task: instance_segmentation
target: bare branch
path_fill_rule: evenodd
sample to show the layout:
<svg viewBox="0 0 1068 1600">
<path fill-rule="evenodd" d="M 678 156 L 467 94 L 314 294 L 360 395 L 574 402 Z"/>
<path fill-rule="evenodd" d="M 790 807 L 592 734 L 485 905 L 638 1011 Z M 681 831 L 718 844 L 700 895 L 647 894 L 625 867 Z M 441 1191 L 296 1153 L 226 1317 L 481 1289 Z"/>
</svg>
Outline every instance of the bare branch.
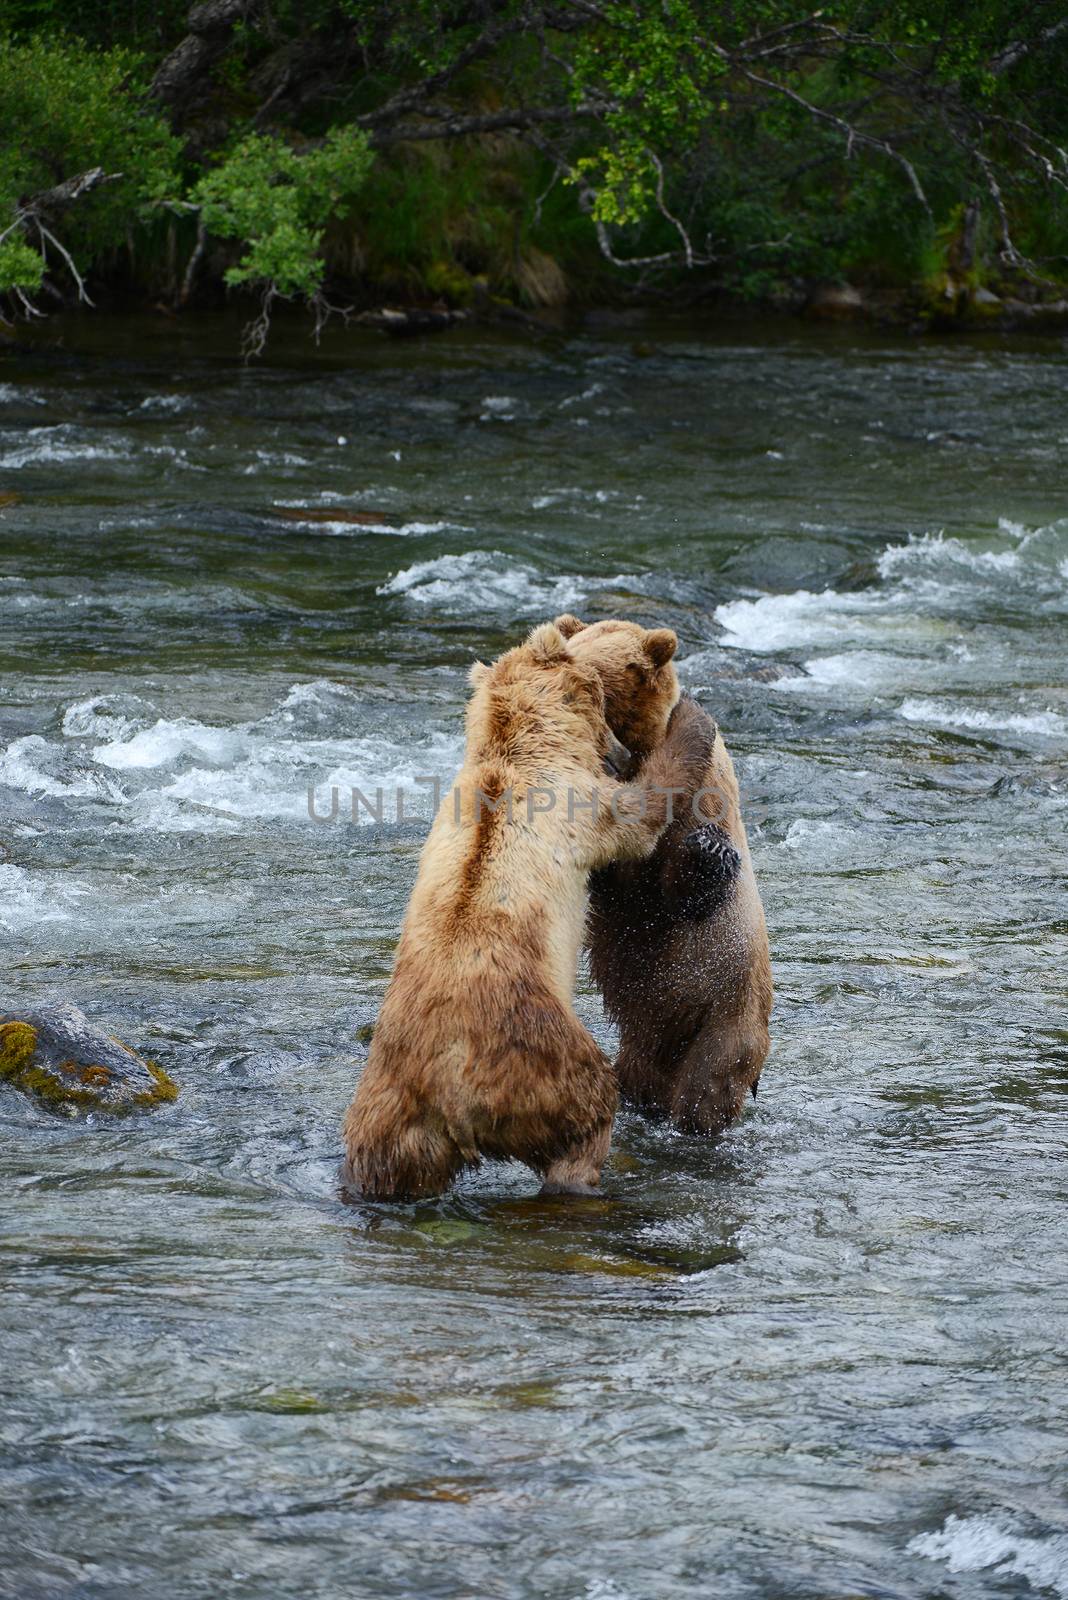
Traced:
<svg viewBox="0 0 1068 1600">
<path fill-rule="evenodd" d="M 40 215 L 53 215 L 76 201 L 103 182 L 112 182 L 120 180 L 123 174 L 106 174 L 101 167 L 89 170 L 47 190 L 42 191 L 20 204 L 11 223 L 0 234 L 0 244 L 18 229 L 24 230 L 27 223 L 37 224 Z"/>
<path fill-rule="evenodd" d="M 1001 76 L 1033 51 L 1040 48 L 1068 30 L 1068 15 L 1043 30 L 1032 39 L 1017 41 L 1008 46 L 990 61 L 989 69 L 994 76 Z"/>
<path fill-rule="evenodd" d="M 759 56 L 769 53 L 766 48 L 771 40 L 779 40 L 800 30 L 809 28 L 823 18 L 824 11 L 819 9 L 802 18 L 756 34 L 741 42 L 734 53 L 747 56 Z"/>
<path fill-rule="evenodd" d="M 529 24 L 527 16 L 521 15 L 504 24 L 491 25 L 459 53 L 454 60 L 416 85 L 400 90 L 381 106 L 355 120 L 357 125 L 369 129 L 374 129 L 401 115 L 421 107 L 428 97 L 434 95 L 474 62 L 490 52 L 507 36 L 525 31 Z"/>
<path fill-rule="evenodd" d="M 22 307 L 23 313 L 27 318 L 39 318 L 44 315 L 32 302 L 21 287 L 16 286 L 12 291 Z"/>
<path fill-rule="evenodd" d="M 197 233 L 194 248 L 190 255 L 176 302 L 179 308 L 187 305 L 192 295 L 199 266 L 206 250 L 207 238 L 207 228 L 202 214 L 198 210 Z"/>
<path fill-rule="evenodd" d="M 836 126 L 847 137 L 847 152 L 855 142 L 882 151 L 902 167 L 908 178 L 915 196 L 927 214 L 931 216 L 931 208 L 914 167 L 907 157 L 887 140 L 865 133 L 841 117 L 807 100 L 787 85 L 770 80 L 743 67 L 744 76 L 750 81 L 785 97 L 802 107 L 811 116 Z"/>
<path fill-rule="evenodd" d="M 998 215 L 1001 232 L 1001 247 L 999 252 L 1004 260 L 1015 266 L 1024 266 L 1024 261 L 1012 239 L 1008 217 L 1001 190 L 992 166 L 989 160 L 981 151 L 975 150 L 973 154 L 983 172 L 987 188 L 993 201 Z"/>
<path fill-rule="evenodd" d="M 19 205 L 11 222 L 0 234 L 0 245 L 15 232 L 20 233 L 25 238 L 34 228 L 43 265 L 47 265 L 49 245 L 59 255 L 75 283 L 79 302 L 92 306 L 92 302 L 86 290 L 84 281 L 70 253 L 42 219 L 62 212 L 104 183 L 117 182 L 123 174 L 107 174 L 102 167 L 95 167 L 39 192 Z M 22 288 L 16 286 L 10 291 L 18 301 L 27 317 L 44 315 L 33 304 Z M 53 285 L 47 284 L 47 290 L 60 298 Z"/>
<path fill-rule="evenodd" d="M 651 149 L 647 149 L 647 153 L 657 172 L 656 195 L 658 208 L 661 214 L 677 231 L 682 242 L 687 268 L 693 268 L 695 261 L 691 240 L 683 224 L 667 207 L 664 197 L 664 175 L 663 166 L 659 158 Z"/>
<path fill-rule="evenodd" d="M 47 245 L 51 244 L 61 257 L 74 280 L 77 288 L 77 297 L 79 301 L 92 307 L 93 303 L 86 290 L 84 282 L 71 255 L 51 231 L 36 217 L 35 223 L 41 243 L 42 260 L 47 260 Z"/>
<path fill-rule="evenodd" d="M 106 173 L 103 168 L 98 166 L 75 176 L 47 190 L 40 191 L 22 206 L 22 213 L 35 216 L 40 213 L 53 216 L 78 201 L 101 184 L 119 181 L 123 177 L 123 173 Z"/>
<path fill-rule="evenodd" d="M 244 328 L 242 335 L 242 353 L 246 363 L 261 355 L 266 345 L 269 334 L 272 309 L 275 299 L 288 297 L 280 296 L 272 284 L 268 283 L 263 289 L 261 298 L 259 314 Z"/>
</svg>

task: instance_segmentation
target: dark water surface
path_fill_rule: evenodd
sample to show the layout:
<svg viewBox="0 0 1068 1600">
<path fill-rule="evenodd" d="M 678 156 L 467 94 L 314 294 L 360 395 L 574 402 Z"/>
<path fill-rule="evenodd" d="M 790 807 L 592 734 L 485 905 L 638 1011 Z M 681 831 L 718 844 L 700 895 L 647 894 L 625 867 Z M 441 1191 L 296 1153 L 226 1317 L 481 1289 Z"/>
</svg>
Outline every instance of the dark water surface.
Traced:
<svg viewBox="0 0 1068 1600">
<path fill-rule="evenodd" d="M 234 323 L 98 321 L 47 331 L 41 353 L 0 359 L 0 485 L 21 496 L 0 518 L 0 934 L 9 1002 L 69 998 L 163 1062 L 183 1086 L 176 1105 L 128 1122 L 61 1121 L 0 1085 L 4 1273 L 0 1370 L 0 1594 L 23 1600 L 352 1600 L 363 1596 L 455 1600 L 1068 1596 L 1068 1163 L 1068 845 L 1068 350 L 1063 342 L 900 342 L 892 337 L 645 324 L 535 342 L 470 331 L 402 346 L 342 333 L 319 351 L 285 331 L 261 367 L 239 366 Z M 364 1057 L 424 828 L 310 821 L 306 788 L 374 791 L 455 769 L 467 665 L 563 608 L 672 625 L 681 634 L 684 679 L 720 720 L 738 757 L 772 936 L 778 991 L 774 1047 L 756 1108 L 716 1147 L 621 1118 L 603 1200 L 543 1203 L 525 1169 L 488 1167 L 437 1205 L 353 1210 L 335 1192 L 340 1119 Z M 277 505 L 338 510 L 337 521 L 283 519 Z M 607 1045 L 598 999 L 587 988 L 577 1003 Z M 387 514 L 382 529 L 343 520 L 354 507 Z"/>
</svg>

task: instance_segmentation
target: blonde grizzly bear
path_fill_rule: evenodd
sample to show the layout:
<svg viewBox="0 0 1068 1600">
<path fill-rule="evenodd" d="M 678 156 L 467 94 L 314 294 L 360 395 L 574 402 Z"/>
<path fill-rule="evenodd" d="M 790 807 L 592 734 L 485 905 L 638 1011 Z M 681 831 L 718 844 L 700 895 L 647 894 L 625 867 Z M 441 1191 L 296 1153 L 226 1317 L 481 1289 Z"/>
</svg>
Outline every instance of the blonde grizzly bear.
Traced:
<svg viewBox="0 0 1068 1600">
<path fill-rule="evenodd" d="M 708 737 L 711 753 L 705 770 L 674 807 L 674 818 L 647 859 L 610 865 L 591 878 L 590 968 L 621 1035 L 616 1075 L 625 1101 L 672 1122 L 679 1130 L 706 1135 L 722 1132 L 740 1113 L 748 1091 L 754 1094 L 770 1045 L 768 1026 L 773 996 L 767 929 L 749 853 L 733 762 L 714 722 L 693 700 L 682 699 L 671 716 L 670 739 Z M 652 685 L 643 649 L 644 629 L 616 619 L 588 626 L 568 615 L 556 623 L 578 660 L 596 666 L 604 683 L 608 724 L 637 757 L 639 779 L 664 745 L 663 698 L 659 684 Z"/>
<path fill-rule="evenodd" d="M 484 1156 L 520 1159 L 542 1176 L 545 1192 L 595 1192 L 609 1143 L 618 1090 L 610 1064 L 572 1010 L 572 987 L 586 922 L 588 873 L 617 858 L 648 855 L 665 823 L 670 787 L 697 784 L 709 760 L 710 741 L 701 729 L 662 741 L 637 784 L 622 785 L 605 776 L 604 760 L 616 745 L 605 719 L 604 692 L 598 670 L 574 659 L 557 628 L 546 623 L 492 665 L 472 668 L 464 761 L 455 789 L 444 798 L 425 844 L 366 1067 L 345 1120 L 345 1181 L 368 1198 L 413 1199 L 440 1193 L 459 1172 Z M 675 647 L 674 635 L 651 636 L 654 677 Z M 677 691 L 673 673 L 658 680 L 665 720 Z"/>
</svg>

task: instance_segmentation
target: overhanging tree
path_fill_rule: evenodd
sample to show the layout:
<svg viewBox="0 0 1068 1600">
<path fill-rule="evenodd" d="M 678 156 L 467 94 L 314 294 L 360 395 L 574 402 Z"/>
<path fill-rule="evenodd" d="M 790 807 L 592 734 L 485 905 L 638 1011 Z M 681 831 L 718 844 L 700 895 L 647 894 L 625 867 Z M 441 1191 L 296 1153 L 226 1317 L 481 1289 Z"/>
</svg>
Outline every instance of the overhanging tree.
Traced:
<svg viewBox="0 0 1068 1600">
<path fill-rule="evenodd" d="M 402 156 L 439 146 L 527 151 L 539 183 L 514 201 L 534 226 L 547 190 L 571 204 L 607 266 L 627 279 L 710 269 L 732 284 L 759 289 L 770 274 L 840 272 L 866 248 L 894 249 L 893 236 L 936 251 L 952 232 L 969 237 L 956 253 L 971 269 L 981 233 L 993 267 L 1038 279 L 1056 276 L 1068 246 L 1068 19 L 1059 3 L 858 3 L 814 10 L 774 0 L 722 5 L 693 0 L 486 1 L 474 4 L 207 0 L 184 15 L 133 13 L 126 27 L 139 52 L 132 54 L 117 22 L 94 38 L 82 7 L 54 4 L 50 25 L 79 27 L 83 36 L 17 33 L 0 50 L 0 130 L 12 152 L 1 169 L 0 287 L 26 312 L 45 296 L 80 295 L 101 250 L 167 207 L 197 222 L 178 299 L 189 295 L 210 237 L 235 241 L 227 282 L 257 287 L 267 307 L 281 294 L 324 307 L 325 234 L 350 212 L 360 226 L 360 190 L 382 169 L 403 173 Z M 28 130 L 49 128 L 45 161 Z M 15 108 L 1 93 L 5 83 L 21 91 Z"/>
</svg>

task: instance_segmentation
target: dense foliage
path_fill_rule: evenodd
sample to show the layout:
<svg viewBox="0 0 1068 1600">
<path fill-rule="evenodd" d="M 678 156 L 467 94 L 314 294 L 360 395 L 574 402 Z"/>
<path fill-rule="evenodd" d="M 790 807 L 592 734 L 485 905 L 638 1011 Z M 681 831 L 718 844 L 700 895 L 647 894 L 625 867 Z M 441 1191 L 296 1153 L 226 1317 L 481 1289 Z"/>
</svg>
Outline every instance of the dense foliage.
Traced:
<svg viewBox="0 0 1068 1600">
<path fill-rule="evenodd" d="M 848 278 L 951 297 L 987 284 L 1050 285 L 1062 278 L 1068 247 L 1068 18 L 1061 1 L 847 0 L 833 10 L 809 10 L 787 0 L 558 0 L 483 0 L 472 5 L 435 0 L 204 0 L 199 4 L 9 0 L 0 47 L 0 292 L 23 310 L 120 278 L 180 303 L 222 284 L 322 303 L 329 283 L 351 296 L 409 295 L 463 302 L 482 291 L 536 303 L 677 278 L 761 296 L 802 280 Z"/>
<path fill-rule="evenodd" d="M 31 37 L 23 42 L 0 40 L 0 216 L 5 233 L 0 248 L 0 288 L 39 289 L 48 266 L 62 266 L 62 225 L 51 214 L 76 208 L 75 247 L 83 266 L 179 187 L 176 161 L 181 147 L 160 116 L 144 110 L 137 100 L 138 59 L 122 47 L 92 52 L 74 39 Z M 99 167 L 102 177 L 71 198 L 55 192 L 62 183 Z M 52 201 L 33 207 L 31 197 L 51 193 Z M 32 209 L 20 221 L 20 213 L 28 203 Z"/>
</svg>

